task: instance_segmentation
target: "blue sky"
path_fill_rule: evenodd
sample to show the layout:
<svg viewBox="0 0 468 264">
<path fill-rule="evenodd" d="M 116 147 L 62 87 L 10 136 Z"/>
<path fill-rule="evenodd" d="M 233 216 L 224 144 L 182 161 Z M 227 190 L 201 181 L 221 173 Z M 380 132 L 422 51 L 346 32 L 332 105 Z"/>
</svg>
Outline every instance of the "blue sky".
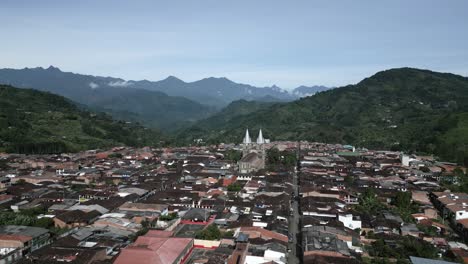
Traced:
<svg viewBox="0 0 468 264">
<path fill-rule="evenodd" d="M 468 75 L 468 1 L 461 0 L 439 1 L 426 0 L 358 1 L 354 0 L 294 1 L 254 1 L 250 0 L 222 1 L 217 0 L 165 1 L 41 1 L 1 0 L 0 5 L 0 67 L 18 68 L 54 65 L 66 71 L 138 80 L 142 79 L 157 80 L 173 75 L 189 82 L 210 76 L 230 78 L 234 81 L 261 86 L 278 85 L 285 88 L 292 88 L 301 85 L 321 85 L 337 86 L 354 83 L 383 69 L 407 66 Z"/>
</svg>

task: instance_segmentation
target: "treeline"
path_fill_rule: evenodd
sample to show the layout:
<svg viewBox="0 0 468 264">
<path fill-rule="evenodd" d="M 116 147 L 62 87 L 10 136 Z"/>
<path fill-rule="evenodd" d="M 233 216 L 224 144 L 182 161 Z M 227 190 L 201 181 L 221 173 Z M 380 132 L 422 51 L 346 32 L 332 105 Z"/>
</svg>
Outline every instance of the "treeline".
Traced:
<svg viewBox="0 0 468 264">
<path fill-rule="evenodd" d="M 31 143 L 33 142 L 27 143 L 12 143 L 7 147 L 7 151 L 11 153 L 28 154 L 55 154 L 74 151 L 68 147 L 64 142 L 57 141 L 55 142 L 39 142 Z"/>
</svg>

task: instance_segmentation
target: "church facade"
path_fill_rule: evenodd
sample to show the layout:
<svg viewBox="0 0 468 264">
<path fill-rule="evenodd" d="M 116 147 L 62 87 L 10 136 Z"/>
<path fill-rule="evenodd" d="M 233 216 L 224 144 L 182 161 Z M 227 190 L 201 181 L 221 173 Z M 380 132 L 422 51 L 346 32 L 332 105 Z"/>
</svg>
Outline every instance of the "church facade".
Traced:
<svg viewBox="0 0 468 264">
<path fill-rule="evenodd" d="M 265 168 L 265 161 L 266 157 L 265 148 L 265 143 L 268 143 L 270 141 L 268 139 L 264 139 L 261 128 L 256 141 L 252 141 L 251 136 L 250 138 L 249 130 L 247 129 L 241 145 L 243 155 L 242 159 L 238 162 L 238 166 L 240 174 L 245 174 L 249 173 Z"/>
</svg>

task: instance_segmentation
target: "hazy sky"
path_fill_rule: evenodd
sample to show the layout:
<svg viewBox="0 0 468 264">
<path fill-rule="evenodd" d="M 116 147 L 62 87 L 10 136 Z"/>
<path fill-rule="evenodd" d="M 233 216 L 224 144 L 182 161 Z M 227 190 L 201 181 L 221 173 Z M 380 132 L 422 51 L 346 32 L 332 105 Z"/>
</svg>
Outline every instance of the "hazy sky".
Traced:
<svg viewBox="0 0 468 264">
<path fill-rule="evenodd" d="M 356 82 L 378 71 L 389 68 L 409 66 L 468 75 L 468 0 L 410 0 L 368 1 L 346 0 L 302 1 L 246 0 L 224 1 L 220 0 L 154 1 L 47 1 L 1 0 L 0 5 L 0 67 L 18 68 L 54 65 L 66 71 L 131 79 L 160 80 L 172 74 L 188 82 L 210 76 L 219 77 L 223 76 L 235 81 L 260 86 L 278 85 L 285 88 L 290 88 L 300 85 L 316 85 L 320 84 L 337 86 Z"/>
</svg>

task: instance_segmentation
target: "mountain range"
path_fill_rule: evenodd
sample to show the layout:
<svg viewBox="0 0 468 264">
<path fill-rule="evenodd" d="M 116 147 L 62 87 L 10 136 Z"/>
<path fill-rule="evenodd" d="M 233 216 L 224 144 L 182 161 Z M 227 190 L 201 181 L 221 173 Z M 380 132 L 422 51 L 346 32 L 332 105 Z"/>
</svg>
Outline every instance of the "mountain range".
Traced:
<svg viewBox="0 0 468 264">
<path fill-rule="evenodd" d="M 31 88 L 54 93 L 60 95 L 87 106 L 94 110 L 105 112 L 119 119 L 141 122 L 148 126 L 169 130 L 173 130 L 207 117 L 233 101 L 241 99 L 271 102 L 283 102 L 295 100 L 302 96 L 310 93 L 305 87 L 291 93 L 276 86 L 259 88 L 249 85 L 236 83 L 225 78 L 207 78 L 193 82 L 185 82 L 172 76 L 160 81 L 128 81 L 120 78 L 85 75 L 62 71 L 58 68 L 51 66 L 45 69 L 41 67 L 18 69 L 0 69 L 0 84 L 6 84 L 21 88 Z"/>
<path fill-rule="evenodd" d="M 19 70 L 11 69 L 4 69 L 0 70 L 0 84 L 6 84 L 21 88 L 31 88 L 43 91 L 46 91 L 61 95 L 74 101 L 87 106 L 91 109 L 108 113 L 115 117 L 120 119 L 141 122 L 150 127 L 169 128 L 180 125 L 185 122 L 192 122 L 198 119 L 205 117 L 214 112 L 213 108 L 198 103 L 183 97 L 173 97 L 161 92 L 127 87 L 124 80 L 110 77 L 100 77 L 64 72 L 52 66 L 46 69 L 40 68 L 27 68 Z"/>
<path fill-rule="evenodd" d="M 17 93 L 2 103 L 0 119 L 0 136 L 3 145 L 12 146 L 20 142 L 46 142 L 50 139 L 64 141 L 54 130 L 63 132 L 62 126 L 54 121 L 56 117 L 68 127 L 84 132 L 85 136 L 67 134 L 65 144 L 71 149 L 81 149 L 85 146 L 90 148 L 118 142 L 126 144 L 154 143 L 148 138 L 161 139 L 161 133 L 145 131 L 138 123 L 132 122 L 137 135 L 127 132 L 128 123 L 114 121 L 104 114 L 89 114 L 89 110 L 108 112 L 119 119 L 140 121 L 145 125 L 161 127 L 172 135 L 170 139 L 179 144 L 192 144 L 195 139 L 203 139 L 206 143 L 240 142 L 245 129 L 257 130 L 262 128 L 266 137 L 275 140 L 304 140 L 335 143 L 345 143 L 375 149 L 389 149 L 438 155 L 447 160 L 468 164 L 468 77 L 411 68 L 401 68 L 382 71 L 356 84 L 332 89 L 324 87 L 299 87 L 292 92 L 286 92 L 276 87 L 261 88 L 235 83 L 223 78 L 209 78 L 188 84 L 172 76 L 160 82 L 138 81 L 126 81 L 122 79 L 65 73 L 54 67 L 46 69 L 39 68 L 18 70 L 0 69 L 0 82 L 57 93 L 77 102 L 62 98 L 42 102 L 39 110 L 28 104 L 36 104 L 34 97 L 42 98 L 43 94 L 34 94 L 32 90 L 24 90 L 29 94 L 25 100 L 18 92 L 9 92 L 12 88 L 3 88 L 3 93 Z M 228 105 L 219 111 L 215 104 L 205 105 L 194 100 L 218 100 L 222 97 Z M 74 112 L 70 116 L 66 114 L 47 115 L 48 111 L 57 112 Z M 61 105 L 67 104 L 64 109 L 54 110 L 56 100 Z M 97 120 L 89 119 L 87 115 L 98 116 Z M 314 95 L 290 101 L 310 93 Z M 182 93 L 191 99 L 177 95 Z"/>
</svg>

